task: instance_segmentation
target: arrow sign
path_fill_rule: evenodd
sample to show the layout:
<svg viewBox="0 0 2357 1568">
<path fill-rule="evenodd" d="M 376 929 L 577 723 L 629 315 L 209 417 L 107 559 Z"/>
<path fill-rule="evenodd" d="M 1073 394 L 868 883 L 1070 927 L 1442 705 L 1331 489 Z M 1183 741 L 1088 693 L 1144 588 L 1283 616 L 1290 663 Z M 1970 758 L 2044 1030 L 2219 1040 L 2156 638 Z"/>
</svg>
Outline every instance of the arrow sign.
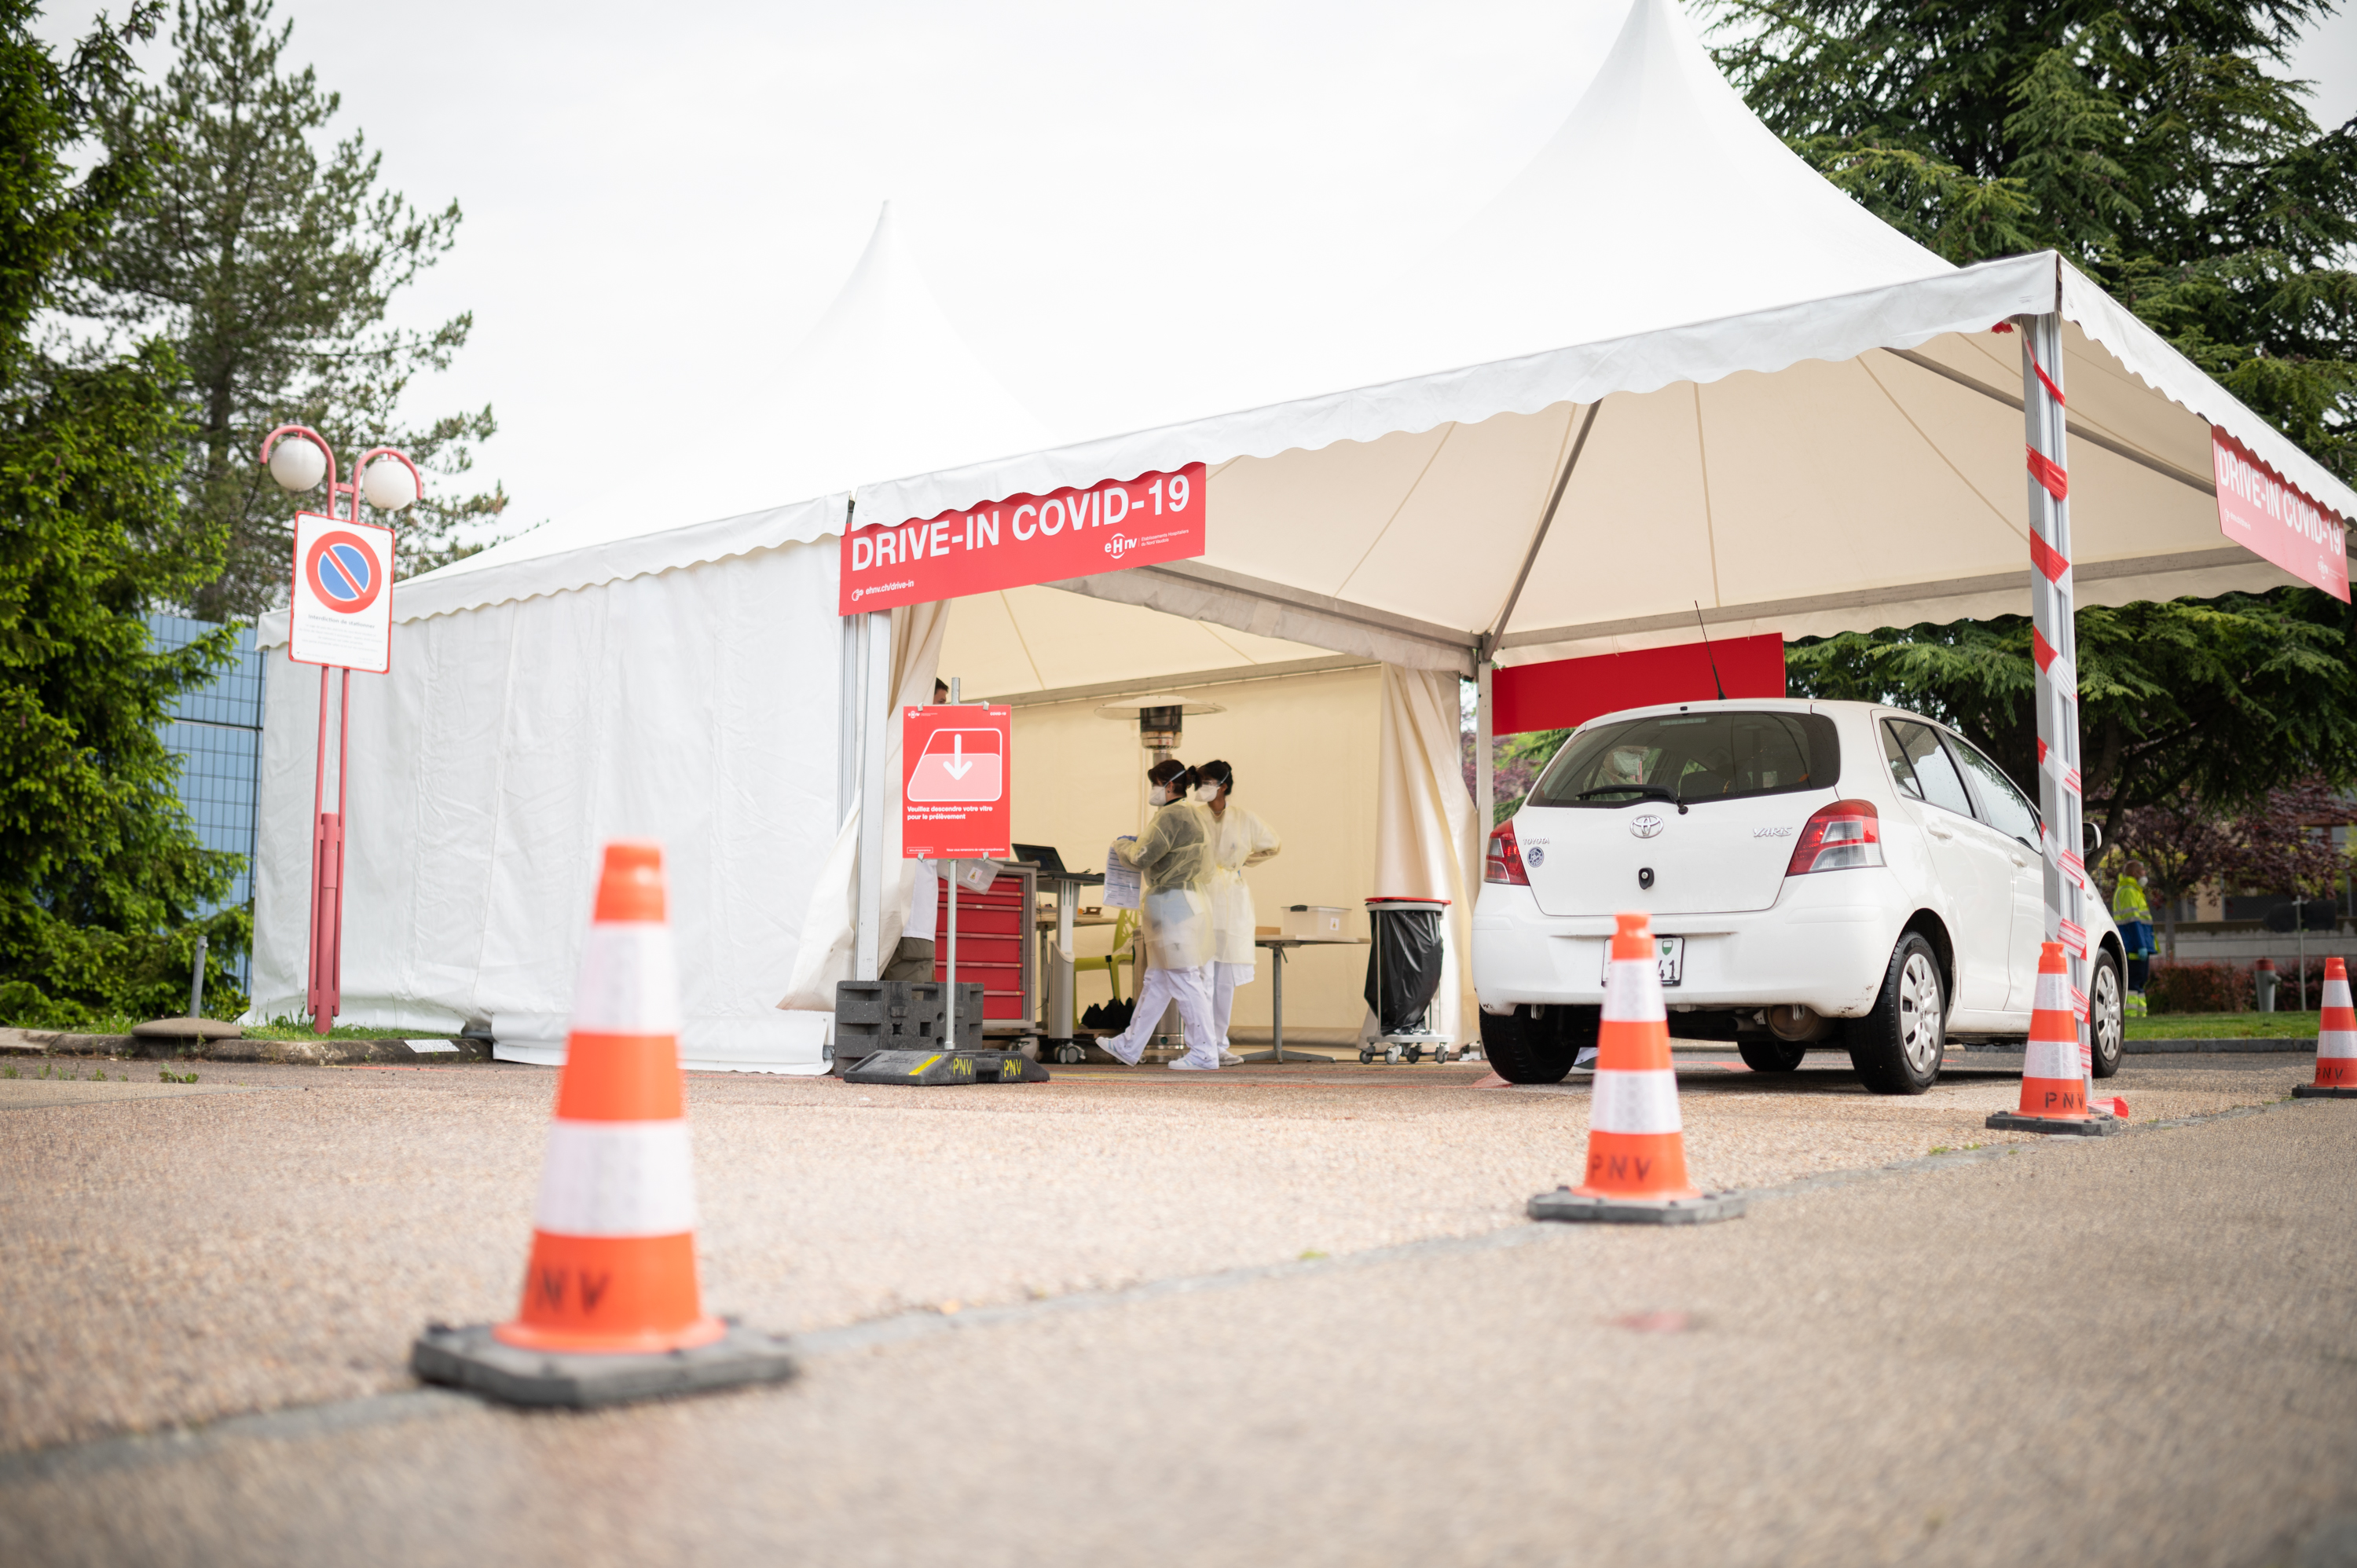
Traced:
<svg viewBox="0 0 2357 1568">
<path fill-rule="evenodd" d="M 1008 789 L 1011 744 L 1011 709 L 1002 703 L 908 707 L 902 709 L 902 846 L 904 855 L 941 859 L 1006 856 L 1010 851 L 1011 818 Z"/>
</svg>

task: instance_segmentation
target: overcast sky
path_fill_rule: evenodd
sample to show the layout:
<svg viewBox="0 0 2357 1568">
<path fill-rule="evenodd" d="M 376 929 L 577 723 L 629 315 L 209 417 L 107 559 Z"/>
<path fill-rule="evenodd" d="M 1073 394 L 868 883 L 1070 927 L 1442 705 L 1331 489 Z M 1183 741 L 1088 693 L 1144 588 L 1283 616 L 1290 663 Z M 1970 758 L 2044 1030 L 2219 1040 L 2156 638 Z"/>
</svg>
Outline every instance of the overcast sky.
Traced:
<svg viewBox="0 0 2357 1568">
<path fill-rule="evenodd" d="M 622 5 L 280 0 L 296 23 L 291 59 L 312 63 L 383 156 L 386 182 L 425 207 L 457 198 L 467 214 L 457 247 L 401 307 L 411 323 L 472 310 L 475 336 L 453 371 L 420 392 L 418 416 L 492 403 L 502 428 L 477 466 L 513 497 L 510 530 L 549 517 L 629 514 L 657 529 L 795 499 L 764 488 L 761 455 L 787 435 L 759 427 L 764 376 L 817 317 L 857 257 L 882 200 L 893 199 L 905 240 L 945 309 L 1051 429 L 1077 438 L 1189 409 L 1187 368 L 1207 345 L 1246 342 L 1323 295 L 1362 290 L 1446 234 L 1515 175 L 1571 108 L 1625 15 L 1626 0 L 1357 0 L 1352 4 L 801 4 Z M 2357 18 L 2322 26 L 2295 59 L 2327 124 L 2357 114 Z M 95 7 L 59 5 L 44 28 L 63 38 Z"/>
</svg>

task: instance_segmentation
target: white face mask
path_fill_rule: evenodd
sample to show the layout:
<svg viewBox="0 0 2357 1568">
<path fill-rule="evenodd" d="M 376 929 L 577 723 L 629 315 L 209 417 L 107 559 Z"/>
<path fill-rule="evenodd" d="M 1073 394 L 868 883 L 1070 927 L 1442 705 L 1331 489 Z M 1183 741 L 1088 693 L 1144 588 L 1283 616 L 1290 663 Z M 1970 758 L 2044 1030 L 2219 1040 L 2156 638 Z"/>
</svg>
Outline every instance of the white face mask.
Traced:
<svg viewBox="0 0 2357 1568">
<path fill-rule="evenodd" d="M 1218 784 L 1205 784 L 1198 788 L 1194 793 L 1194 798 L 1200 802 L 1208 805 L 1217 802 L 1224 791 Z"/>
<path fill-rule="evenodd" d="M 1149 803 L 1158 807 L 1169 803 L 1170 797 L 1166 788 L 1158 783 L 1149 787 Z"/>
</svg>

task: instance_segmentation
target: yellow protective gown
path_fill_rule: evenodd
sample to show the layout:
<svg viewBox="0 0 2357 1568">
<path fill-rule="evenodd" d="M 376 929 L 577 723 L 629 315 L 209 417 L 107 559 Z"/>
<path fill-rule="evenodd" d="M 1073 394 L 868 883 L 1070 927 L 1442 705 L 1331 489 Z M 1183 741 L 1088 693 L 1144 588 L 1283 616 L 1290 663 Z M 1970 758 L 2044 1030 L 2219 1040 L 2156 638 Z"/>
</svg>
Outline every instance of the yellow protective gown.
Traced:
<svg viewBox="0 0 2357 1568">
<path fill-rule="evenodd" d="M 1150 968 L 1192 970 L 1213 961 L 1215 938 L 1209 893 L 1213 875 L 1212 834 L 1217 825 L 1206 807 L 1182 799 L 1158 808 L 1144 833 L 1134 843 L 1114 845 L 1114 853 L 1141 874 L 1140 935 Z"/>
<path fill-rule="evenodd" d="M 1278 854 L 1282 846 L 1278 836 L 1257 816 L 1231 801 L 1223 812 L 1214 817 L 1213 873 L 1211 893 L 1215 935 L 1214 962 L 1251 966 L 1255 964 L 1256 913 L 1251 889 L 1242 875 L 1245 867 L 1258 865 Z"/>
</svg>

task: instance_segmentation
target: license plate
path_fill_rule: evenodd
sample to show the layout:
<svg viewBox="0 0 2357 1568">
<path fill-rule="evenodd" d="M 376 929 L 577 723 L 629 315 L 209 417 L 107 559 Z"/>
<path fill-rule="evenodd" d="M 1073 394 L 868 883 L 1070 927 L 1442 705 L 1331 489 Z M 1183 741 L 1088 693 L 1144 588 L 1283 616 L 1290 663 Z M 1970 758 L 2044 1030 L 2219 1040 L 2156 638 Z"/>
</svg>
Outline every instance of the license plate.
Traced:
<svg viewBox="0 0 2357 1568">
<path fill-rule="evenodd" d="M 1680 985 L 1682 974 L 1684 937 L 1656 937 L 1658 971 L 1661 984 L 1667 988 Z M 1610 960 L 1610 943 L 1609 940 L 1605 946 L 1604 972 L 1598 983 L 1609 977 Z"/>
</svg>

